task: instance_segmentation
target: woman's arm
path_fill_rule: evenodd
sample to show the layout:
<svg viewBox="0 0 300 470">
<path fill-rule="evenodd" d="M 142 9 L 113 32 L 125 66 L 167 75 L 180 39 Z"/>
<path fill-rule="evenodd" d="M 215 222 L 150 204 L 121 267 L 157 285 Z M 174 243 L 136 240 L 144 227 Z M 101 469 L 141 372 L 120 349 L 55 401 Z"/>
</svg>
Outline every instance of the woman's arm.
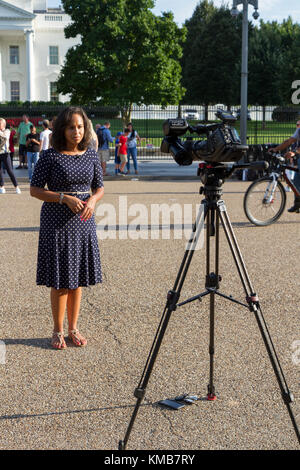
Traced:
<svg viewBox="0 0 300 470">
<path fill-rule="evenodd" d="M 99 187 L 99 188 L 92 190 L 92 195 L 86 202 L 86 204 L 81 216 L 82 219 L 86 220 L 91 218 L 94 212 L 95 208 L 97 202 L 101 200 L 104 195 L 104 187 Z"/>
<path fill-rule="evenodd" d="M 30 195 L 42 201 L 47 202 L 59 203 L 60 199 L 60 193 L 58 193 L 41 188 L 32 186 L 30 189 Z M 77 213 L 83 209 L 85 205 L 81 200 L 73 196 L 68 195 L 64 195 L 63 200 L 62 198 L 62 203 L 67 205 L 71 209 L 73 213 Z"/>
</svg>

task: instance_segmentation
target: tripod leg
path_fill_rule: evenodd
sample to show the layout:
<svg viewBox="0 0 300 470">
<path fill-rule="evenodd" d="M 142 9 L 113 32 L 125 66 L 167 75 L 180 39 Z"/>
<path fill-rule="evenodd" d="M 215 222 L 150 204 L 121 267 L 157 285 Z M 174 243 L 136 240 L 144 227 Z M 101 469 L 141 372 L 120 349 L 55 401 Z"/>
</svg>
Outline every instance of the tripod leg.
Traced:
<svg viewBox="0 0 300 470">
<path fill-rule="evenodd" d="M 230 248 L 239 273 L 245 292 L 250 311 L 254 313 L 265 346 L 274 372 L 280 389 L 283 401 L 286 406 L 299 443 L 300 443 L 300 432 L 291 405 L 294 399 L 292 393 L 290 392 L 273 343 L 266 323 L 256 294 L 255 294 L 240 251 L 225 205 L 223 201 L 218 201 L 218 210 L 227 240 Z"/>
<path fill-rule="evenodd" d="M 206 232 L 207 240 L 207 258 L 206 262 L 207 268 L 206 287 L 212 289 L 217 289 L 219 280 L 219 275 L 218 271 L 219 267 L 219 215 L 213 207 L 207 216 L 207 228 Z M 216 399 L 214 383 L 214 361 L 215 343 L 214 339 L 215 333 L 215 292 L 212 290 L 210 294 L 210 311 L 209 344 L 210 366 L 208 390 L 207 399 L 210 401 L 215 401 Z M 210 237 L 215 235 L 215 273 L 210 273 Z M 211 225 L 214 220 L 216 225 L 215 228 Z M 210 224 L 208 222 L 211 217 Z M 211 232 L 211 228 L 213 228 L 212 234 Z"/>
<path fill-rule="evenodd" d="M 174 284 L 173 290 L 169 291 L 166 305 L 154 340 L 141 378 L 138 386 L 135 390 L 134 395 L 137 399 L 135 407 L 129 424 L 123 441 L 119 441 L 119 450 L 125 450 L 133 426 L 140 406 L 145 394 L 147 385 L 165 333 L 172 313 L 176 309 L 182 287 L 188 271 L 200 233 L 202 229 L 204 221 L 208 213 L 208 207 L 205 199 L 201 205 L 199 211 L 190 239 Z"/>
</svg>

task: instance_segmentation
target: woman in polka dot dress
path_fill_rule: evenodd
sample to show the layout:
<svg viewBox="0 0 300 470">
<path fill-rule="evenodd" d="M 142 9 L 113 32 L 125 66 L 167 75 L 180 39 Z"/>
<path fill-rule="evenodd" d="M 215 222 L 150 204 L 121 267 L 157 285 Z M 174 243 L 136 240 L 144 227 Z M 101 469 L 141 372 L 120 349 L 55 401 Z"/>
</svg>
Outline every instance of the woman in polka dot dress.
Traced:
<svg viewBox="0 0 300 470">
<path fill-rule="evenodd" d="M 96 203 L 103 197 L 104 193 L 102 171 L 97 153 L 89 147 L 91 139 L 90 128 L 86 114 L 81 108 L 69 107 L 62 111 L 55 123 L 52 136 L 52 143 L 53 147 L 41 153 L 32 177 L 30 192 L 32 196 L 44 201 L 41 211 L 37 271 L 37 284 L 46 286 L 51 288 L 51 305 L 54 324 L 54 328 L 51 345 L 56 349 L 66 349 L 66 344 L 63 331 L 63 324 L 66 308 L 68 317 L 69 331 L 68 338 L 77 346 L 85 346 L 87 341 L 78 331 L 77 326 L 82 292 L 82 288 L 102 282 L 100 258 L 94 213 Z"/>
</svg>

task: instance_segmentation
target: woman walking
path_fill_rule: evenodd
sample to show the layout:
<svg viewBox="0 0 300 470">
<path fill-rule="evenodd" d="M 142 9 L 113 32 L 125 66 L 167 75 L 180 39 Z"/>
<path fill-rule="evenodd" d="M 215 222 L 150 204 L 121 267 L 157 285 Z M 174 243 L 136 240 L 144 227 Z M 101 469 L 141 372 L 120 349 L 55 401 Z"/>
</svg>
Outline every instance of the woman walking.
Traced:
<svg viewBox="0 0 300 470">
<path fill-rule="evenodd" d="M 82 288 L 102 282 L 100 258 L 94 215 L 95 205 L 103 196 L 104 192 L 101 166 L 96 152 L 89 148 L 91 137 L 90 127 L 87 116 L 81 108 L 71 107 L 62 111 L 55 121 L 52 136 L 52 148 L 41 152 L 32 177 L 30 194 L 44 202 L 41 211 L 37 272 L 37 283 L 51 288 L 51 304 L 54 326 L 51 346 L 56 349 L 66 349 L 66 344 L 63 329 L 65 311 L 67 308 L 68 326 L 68 338 L 76 346 L 85 346 L 88 342 L 79 332 L 77 328 L 82 292 Z"/>
<path fill-rule="evenodd" d="M 131 173 L 130 172 L 130 156 L 132 156 L 133 164 L 134 164 L 135 174 L 138 174 L 137 157 L 137 140 L 138 140 L 140 144 L 140 138 L 136 130 L 135 131 L 131 122 L 127 126 L 130 132 L 128 136 L 127 145 L 127 174 Z"/>
<path fill-rule="evenodd" d="M 13 185 L 14 185 L 17 194 L 21 194 L 21 191 L 19 187 L 13 171 L 11 162 L 9 144 L 10 130 L 6 128 L 6 122 L 4 118 L 0 118 L 0 194 L 5 194 L 6 192 L 4 185 L 4 180 L 2 167 L 2 163 L 4 163 Z"/>
</svg>

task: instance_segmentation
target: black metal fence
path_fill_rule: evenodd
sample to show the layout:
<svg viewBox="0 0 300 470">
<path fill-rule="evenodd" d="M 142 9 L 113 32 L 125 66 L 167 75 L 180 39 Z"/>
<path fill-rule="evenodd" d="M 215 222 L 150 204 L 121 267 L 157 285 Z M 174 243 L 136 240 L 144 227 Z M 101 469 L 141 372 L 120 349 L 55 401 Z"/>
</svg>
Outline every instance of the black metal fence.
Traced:
<svg viewBox="0 0 300 470">
<path fill-rule="evenodd" d="M 160 153 L 160 146 L 163 135 L 162 124 L 167 118 L 186 117 L 190 123 L 202 122 L 203 123 L 217 121 L 215 114 L 218 108 L 225 108 L 224 104 L 207 107 L 191 105 L 173 106 L 164 107 L 151 105 L 153 106 L 134 106 L 130 118 L 134 128 L 138 133 L 141 139 L 138 145 L 138 159 L 143 160 L 158 160 L 171 159 L 170 155 Z M 249 145 L 253 145 L 273 143 L 279 143 L 291 136 L 296 130 L 296 122 L 300 117 L 300 107 L 293 106 L 287 107 L 252 107 L 248 111 L 248 129 L 247 133 Z M 30 118 L 36 118 L 35 121 L 41 125 L 42 119 L 49 119 L 58 114 L 64 105 L 56 105 L 27 103 L 26 106 L 0 105 L 0 116 L 11 119 L 16 126 L 24 113 L 29 114 Z M 122 131 L 124 124 L 120 113 L 116 107 L 84 107 L 94 126 L 110 121 L 112 135 L 116 137 L 117 131 Z M 236 129 L 240 131 L 239 106 L 232 106 L 231 111 L 237 116 Z"/>
</svg>

